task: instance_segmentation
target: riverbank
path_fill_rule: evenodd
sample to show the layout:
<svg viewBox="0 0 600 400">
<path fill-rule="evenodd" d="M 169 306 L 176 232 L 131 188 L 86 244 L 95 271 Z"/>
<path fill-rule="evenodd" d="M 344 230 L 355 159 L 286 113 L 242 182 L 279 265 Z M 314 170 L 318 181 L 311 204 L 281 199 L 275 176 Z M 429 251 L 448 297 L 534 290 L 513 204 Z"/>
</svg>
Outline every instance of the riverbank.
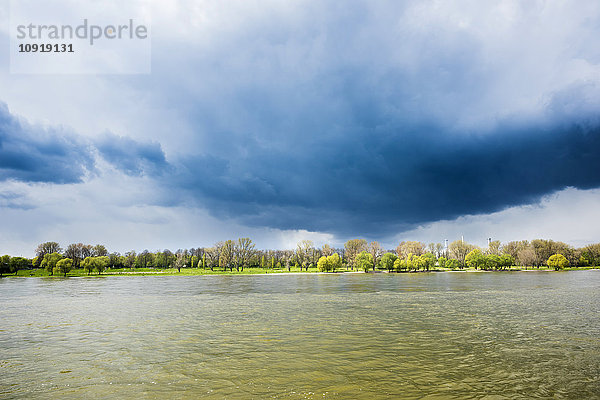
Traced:
<svg viewBox="0 0 600 400">
<path fill-rule="evenodd" d="M 364 271 L 348 270 L 341 270 L 334 272 L 321 272 L 315 268 L 303 269 L 301 272 L 299 268 L 283 269 L 246 268 L 242 271 L 233 270 L 233 271 L 214 270 L 197 268 L 182 268 L 180 272 L 175 269 L 166 269 L 144 268 L 142 269 L 109 269 L 100 274 L 96 272 L 90 274 L 82 269 L 75 269 L 68 273 L 66 277 L 84 277 L 88 276 L 92 277 L 113 276 L 154 276 L 158 275 L 163 276 L 181 276 L 204 275 L 225 275 L 229 276 L 238 275 L 276 275 L 323 274 L 327 275 L 338 274 L 364 274 Z M 532 268 L 514 267 L 498 271 L 483 270 L 470 268 L 460 269 L 454 269 L 438 268 L 427 271 L 415 271 L 389 272 L 386 270 L 369 271 L 368 274 L 379 273 L 405 274 L 450 272 L 451 273 L 473 273 L 496 272 L 555 272 L 554 269 L 539 267 L 541 268 Z M 32 270 L 21 270 L 14 274 L 5 275 L 4 277 L 48 277 L 65 278 L 61 275 L 50 275 L 47 271 L 40 269 L 34 269 Z M 581 267 L 577 268 L 566 268 L 562 271 L 577 270 L 598 270 L 598 267 Z"/>
</svg>

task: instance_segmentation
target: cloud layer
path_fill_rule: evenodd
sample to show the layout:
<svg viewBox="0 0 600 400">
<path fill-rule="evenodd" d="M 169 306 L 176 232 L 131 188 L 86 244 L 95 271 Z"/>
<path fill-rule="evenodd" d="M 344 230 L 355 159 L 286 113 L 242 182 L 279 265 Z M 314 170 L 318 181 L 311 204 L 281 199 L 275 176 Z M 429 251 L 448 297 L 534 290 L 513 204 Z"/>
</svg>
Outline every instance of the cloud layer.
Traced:
<svg viewBox="0 0 600 400">
<path fill-rule="evenodd" d="M 60 184 L 82 182 L 87 172 L 93 168 L 93 160 L 90 151 L 77 135 L 58 128 L 46 128 L 38 126 L 33 126 L 24 121 L 20 121 L 10 114 L 6 105 L 0 102 L 0 180 L 11 179 L 32 182 L 40 182 Z"/>
</svg>

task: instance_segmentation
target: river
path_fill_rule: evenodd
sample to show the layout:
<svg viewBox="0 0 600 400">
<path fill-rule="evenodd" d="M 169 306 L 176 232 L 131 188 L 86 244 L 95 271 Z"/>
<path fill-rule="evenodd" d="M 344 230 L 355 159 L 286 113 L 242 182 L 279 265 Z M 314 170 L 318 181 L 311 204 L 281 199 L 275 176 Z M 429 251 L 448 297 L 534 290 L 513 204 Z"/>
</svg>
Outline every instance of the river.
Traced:
<svg viewBox="0 0 600 400">
<path fill-rule="evenodd" d="M 0 278 L 0 397 L 14 399 L 78 399 L 82 398 L 177 399 L 407 399 L 600 398 L 600 270 L 561 272 L 371 274 L 208 276 L 145 276 L 74 278 Z"/>
</svg>

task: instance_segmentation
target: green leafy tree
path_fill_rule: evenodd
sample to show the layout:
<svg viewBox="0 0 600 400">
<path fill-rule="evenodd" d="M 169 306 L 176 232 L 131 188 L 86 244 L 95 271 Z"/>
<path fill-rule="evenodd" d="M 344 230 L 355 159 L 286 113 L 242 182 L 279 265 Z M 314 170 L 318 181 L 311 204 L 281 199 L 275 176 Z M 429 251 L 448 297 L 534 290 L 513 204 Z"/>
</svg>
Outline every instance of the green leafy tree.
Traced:
<svg viewBox="0 0 600 400">
<path fill-rule="evenodd" d="M 428 271 L 435 266 L 436 262 L 436 258 L 434 254 L 428 252 L 421 256 L 422 260 L 423 260 L 425 265 L 425 269 Z"/>
<path fill-rule="evenodd" d="M 357 268 L 362 270 L 366 272 L 372 267 L 373 263 L 373 258 L 372 254 L 367 252 L 368 251 L 362 251 L 357 255 L 356 260 L 356 264 Z"/>
<path fill-rule="evenodd" d="M 380 264 L 383 268 L 388 270 L 390 272 L 394 270 L 394 264 L 396 261 L 398 257 L 394 254 L 388 252 L 383 255 L 381 259 Z"/>
<path fill-rule="evenodd" d="M 500 266 L 502 269 L 511 267 L 515 263 L 515 259 L 509 254 L 502 254 L 500 257 Z"/>
<path fill-rule="evenodd" d="M 465 264 L 469 267 L 476 268 L 474 269 L 480 268 L 484 268 L 486 265 L 486 256 L 478 249 L 474 249 L 469 252 L 465 257 Z"/>
<path fill-rule="evenodd" d="M 72 260 L 68 258 L 58 260 L 54 269 L 58 273 L 63 274 L 64 277 L 66 277 L 68 272 L 70 272 L 72 268 L 73 261 Z"/>
<path fill-rule="evenodd" d="M 402 271 L 406 270 L 408 267 L 406 260 L 403 259 L 399 257 L 394 261 L 394 269 L 399 272 Z"/>
<path fill-rule="evenodd" d="M 323 256 L 321 257 L 320 257 L 317 263 L 317 267 L 320 272 L 326 272 L 330 270 L 329 263 L 327 256 Z"/>
<path fill-rule="evenodd" d="M 342 259 L 339 255 L 338 253 L 333 253 L 332 255 L 328 256 L 328 260 L 331 271 L 335 272 L 335 270 L 341 268 L 342 266 Z"/>
<path fill-rule="evenodd" d="M 439 257 L 437 261 L 439 267 L 443 268 L 446 267 L 447 259 L 444 257 Z"/>
<path fill-rule="evenodd" d="M 17 271 L 29 268 L 32 266 L 32 261 L 26 258 L 22 257 L 12 257 L 9 262 L 10 268 L 9 268 L 11 273 L 16 273 Z"/>
<path fill-rule="evenodd" d="M 446 268 L 454 269 L 459 268 L 460 268 L 461 265 L 459 261 L 455 259 L 448 259 L 446 262 Z"/>
<path fill-rule="evenodd" d="M 1 257 L 0 258 L 0 277 L 2 277 L 4 273 L 5 274 L 12 273 L 10 264 L 11 258 L 9 255 L 5 255 Z"/>
<path fill-rule="evenodd" d="M 80 265 L 90 276 L 91 272 L 95 270 L 95 262 L 93 257 L 87 257 L 82 261 L 81 261 Z"/>
<path fill-rule="evenodd" d="M 40 266 L 50 273 L 50 275 L 53 275 L 57 262 L 62 259 L 62 257 L 59 253 L 53 252 L 55 253 L 46 254 L 43 259 Z"/>
<path fill-rule="evenodd" d="M 547 263 L 548 266 L 557 270 L 563 269 L 569 265 L 569 263 L 565 256 L 561 254 L 554 254 L 548 258 Z"/>
<path fill-rule="evenodd" d="M 490 254 L 486 256 L 484 254 L 485 262 L 485 268 L 488 269 L 493 269 L 498 270 L 502 268 L 502 262 L 500 256 L 495 254 Z"/>
<path fill-rule="evenodd" d="M 99 275 L 103 272 L 105 271 L 109 264 L 109 258 L 106 256 L 100 256 L 98 257 L 94 257 L 94 266 Z"/>
</svg>

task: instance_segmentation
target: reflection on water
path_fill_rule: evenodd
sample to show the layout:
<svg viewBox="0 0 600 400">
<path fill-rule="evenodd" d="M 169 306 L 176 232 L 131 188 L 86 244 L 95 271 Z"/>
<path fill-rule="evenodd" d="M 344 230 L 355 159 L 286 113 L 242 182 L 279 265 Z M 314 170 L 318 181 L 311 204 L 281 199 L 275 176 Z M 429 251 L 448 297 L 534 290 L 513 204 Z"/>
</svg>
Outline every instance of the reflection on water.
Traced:
<svg viewBox="0 0 600 400">
<path fill-rule="evenodd" d="M 153 276 L 55 279 L 33 278 L 0 280 L 0 398 L 212 398 L 216 399 L 419 398 L 600 398 L 600 271 L 571 272 L 473 273 L 165 277 Z"/>
</svg>

